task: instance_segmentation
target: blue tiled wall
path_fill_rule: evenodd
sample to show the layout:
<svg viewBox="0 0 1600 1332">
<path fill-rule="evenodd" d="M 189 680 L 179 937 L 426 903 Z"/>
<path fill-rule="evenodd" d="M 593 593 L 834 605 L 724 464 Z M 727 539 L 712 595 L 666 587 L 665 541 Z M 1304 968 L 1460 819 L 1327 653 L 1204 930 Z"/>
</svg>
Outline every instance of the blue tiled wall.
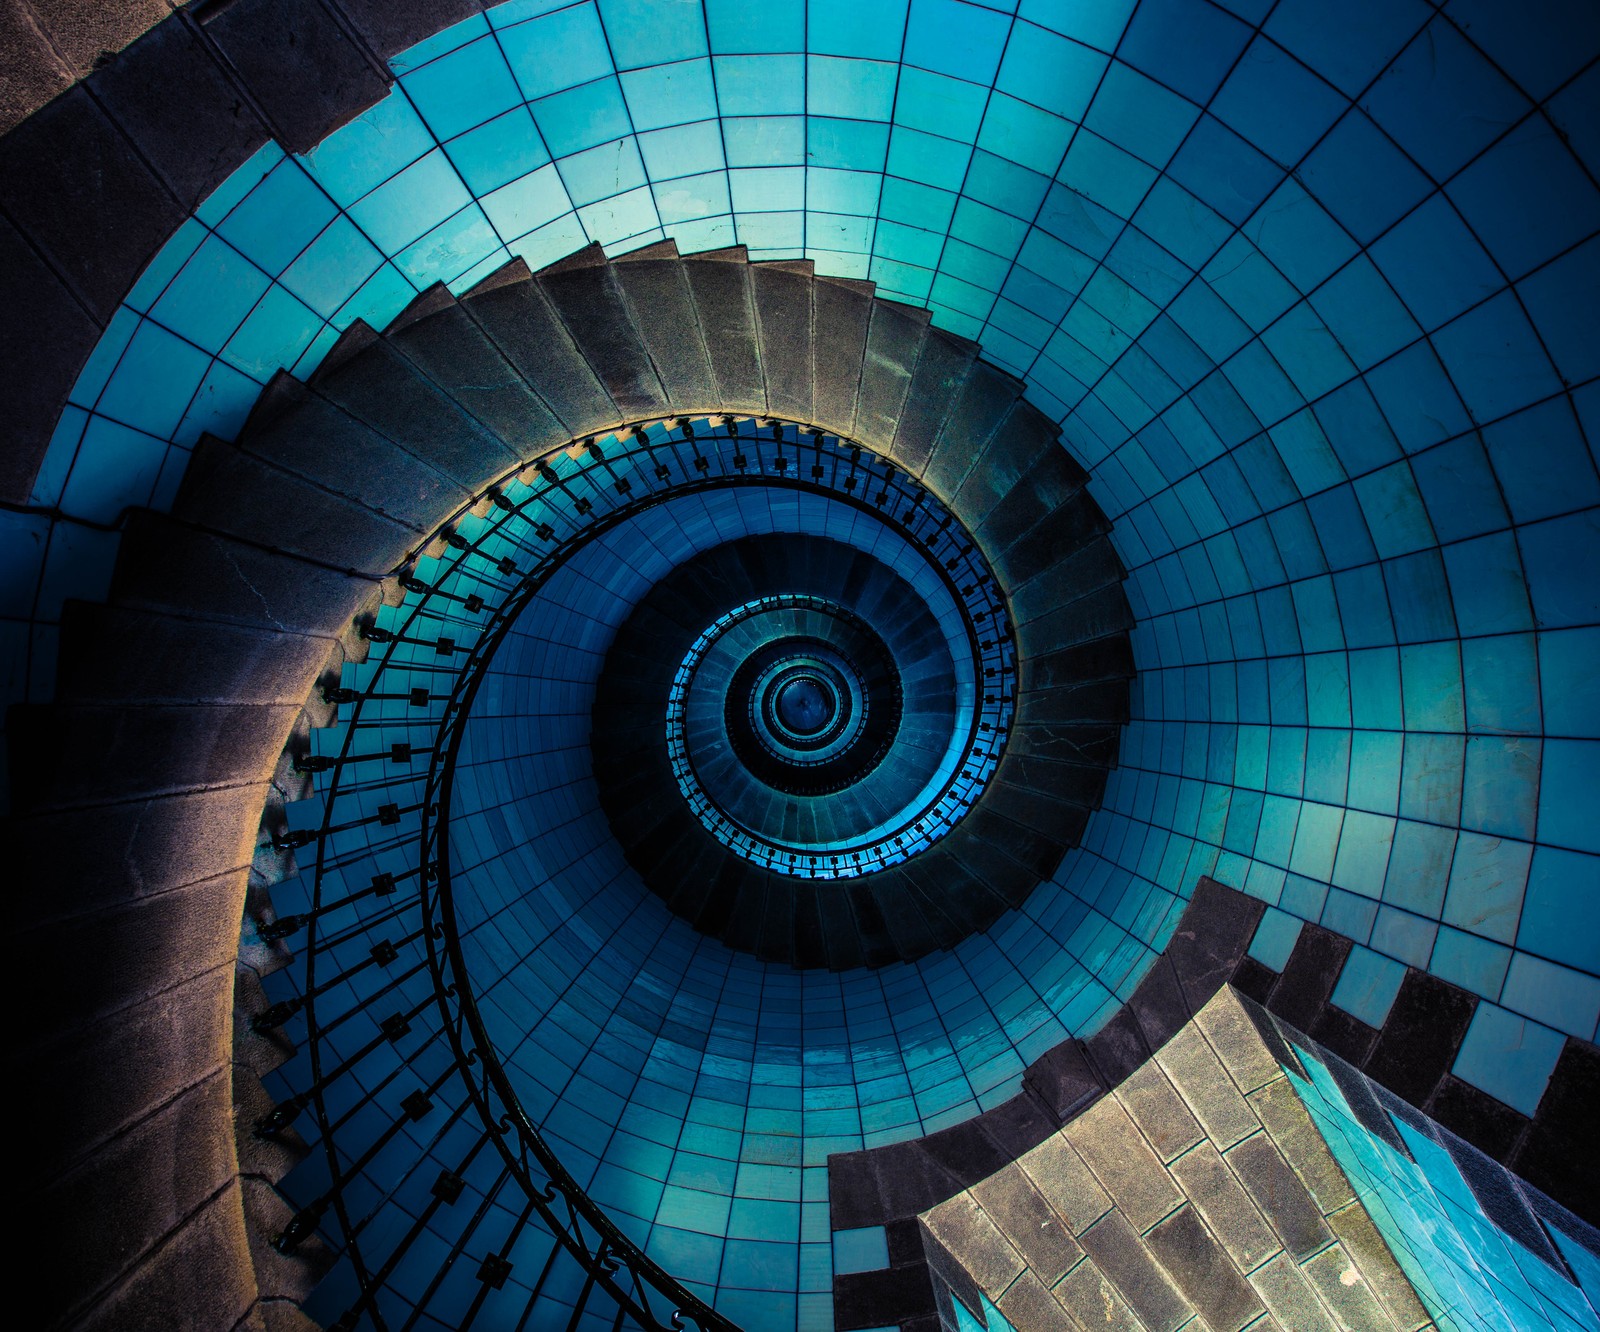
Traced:
<svg viewBox="0 0 1600 1332">
<path fill-rule="evenodd" d="M 1139 677 L 1120 770 L 1060 882 L 985 944 L 1027 977 L 1069 977 L 1079 957 L 1106 957 L 1105 994 L 1122 992 L 1202 871 L 1351 937 L 1363 951 L 1337 1001 L 1370 1022 L 1382 1017 L 1397 962 L 1423 967 L 1483 996 L 1455 1073 L 1525 1112 L 1535 1106 L 1563 1035 L 1593 1038 L 1600 1015 L 1600 781 L 1600 471 L 1600 347 L 1591 328 L 1600 277 L 1600 38 L 1593 4 L 1548 0 L 1529 11 L 1486 3 L 1152 0 L 1098 5 L 831 0 L 759 5 L 515 0 L 404 53 L 395 92 L 302 160 L 265 148 L 187 221 L 131 292 L 78 383 L 35 491 L 39 512 L 0 514 L 5 576 L 0 616 L 10 697 L 47 692 L 62 599 L 103 595 L 125 505 L 169 503 L 199 433 L 232 434 L 275 367 L 307 373 L 355 316 L 380 325 L 432 280 L 463 288 L 515 253 L 537 266 L 593 239 L 619 250 L 671 234 L 687 249 L 744 242 L 756 258 L 807 254 L 827 273 L 872 278 L 1021 375 L 1087 468 L 1129 573 Z M 1082 1031 L 1105 1007 L 1086 1000 L 1068 1024 Z M 975 1109 L 977 1090 L 933 1116 Z"/>
<path fill-rule="evenodd" d="M 614 843 L 590 773 L 587 743 L 595 679 L 615 628 L 658 577 L 699 550 L 735 537 L 775 531 L 829 532 L 858 544 L 916 584 L 928 582 L 922 560 L 891 532 L 829 501 L 728 491 L 663 503 L 576 556 L 521 616 L 480 689 L 463 745 L 452 817 L 454 892 L 474 988 L 527 1109 L 572 1172 L 650 1254 L 748 1327 L 831 1327 L 832 1254 L 827 1199 L 827 1154 L 915 1138 L 1015 1095 L 1025 1065 L 1072 1032 L 1095 1028 L 1141 972 L 1145 948 L 1052 884 L 1002 928 L 920 963 L 840 975 L 769 965 L 701 936 L 645 889 Z M 947 592 L 925 587 L 936 612 Z"/>
<path fill-rule="evenodd" d="M 1600 1327 L 1600 1233 L 1528 1187 L 1483 1154 L 1389 1097 L 1392 1114 L 1371 1100 L 1368 1114 L 1384 1115 L 1389 1126 L 1385 1136 L 1376 1135 L 1352 1106 L 1340 1081 L 1316 1053 L 1297 1047 L 1307 1079 L 1295 1068 L 1285 1068 L 1318 1129 L 1441 1332 L 1573 1332 Z M 1344 1071 L 1345 1084 L 1372 1087 L 1358 1072 Z"/>
</svg>

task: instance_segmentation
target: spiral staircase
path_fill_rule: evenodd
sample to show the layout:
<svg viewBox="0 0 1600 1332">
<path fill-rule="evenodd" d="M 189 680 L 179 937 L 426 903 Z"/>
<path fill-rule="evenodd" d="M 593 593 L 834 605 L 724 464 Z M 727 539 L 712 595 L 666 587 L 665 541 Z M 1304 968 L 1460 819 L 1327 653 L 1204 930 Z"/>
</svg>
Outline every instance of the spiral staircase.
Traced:
<svg viewBox="0 0 1600 1332">
<path fill-rule="evenodd" d="M 276 371 L 234 439 L 201 438 L 174 497 L 129 509 L 103 532 L 116 564 L 103 598 L 66 604 L 54 699 L 11 711 L 12 833 L 30 893 L 18 908 L 29 1025 L 19 1055 L 33 1104 L 21 1182 L 39 1217 L 24 1262 L 41 1273 L 41 1323 L 105 1327 L 685 1327 L 1073 1326 L 1095 1307 L 1112 1327 L 1430 1327 L 1452 1295 L 1410 1264 L 1398 1194 L 1336 1185 L 1438 1168 L 1475 1249 L 1491 1300 L 1534 1300 L 1563 1332 L 1595 1310 L 1591 1105 L 1600 1067 L 1587 1029 L 1549 1031 L 1548 1088 L 1510 1107 L 1468 1082 L 1463 1051 L 1494 996 L 1407 962 L 1384 1004 L 1350 1011 L 1365 934 L 1331 913 L 1277 947 L 1284 913 L 1202 876 L 1169 902 L 1054 890 L 1108 792 L 1135 700 L 1133 636 L 1165 571 L 1130 586 L 1106 519 L 1038 393 L 920 310 L 791 258 L 752 263 L 744 247 L 681 254 L 670 239 L 618 254 L 592 244 L 536 272 L 519 260 L 345 328 L 309 374 Z M 437 19 L 331 16 L 292 32 L 247 0 L 158 28 L 140 59 L 227 61 L 220 87 L 251 86 L 236 125 L 197 123 L 195 154 L 239 155 L 263 123 L 307 151 L 382 88 L 369 51 L 391 54 Z M 1032 954 L 1027 982 L 1048 993 L 1069 966 L 1103 973 L 1105 1002 L 1051 998 L 1051 1021 L 1018 1035 L 965 968 L 976 952 Z M 9 272 L 30 293 L 76 231 L 13 193 L 0 201 Z M 1283 1250 L 1251 1270 L 1195 1171 L 1214 1148 Z M 165 198 L 90 266 L 65 269 L 92 323 L 115 307 L 127 250 L 180 221 Z M 55 309 L 8 359 L 45 400 L 88 325 Z M 950 1105 L 917 1077 L 919 1031 L 941 1026 L 972 1097 Z M 852 1081 L 905 1079 L 903 1119 L 870 1121 L 829 1060 L 848 1030 Z M 186 128 L 149 121 L 136 156 L 169 175 Z M 113 61 L 84 114 L 130 116 Z M 1088 1169 L 1106 1192 L 1081 1216 L 1061 1172 Z M 1159 801 L 1143 754 L 1118 814 Z M 1337 1160 L 1282 1115 L 1289 1086 Z M 1211 1107 L 1219 1086 L 1251 1136 L 1236 1137 Z M 95 138 L 113 192 L 132 168 Z M 38 122 L 81 124 L 82 92 Z M 310 39 L 350 57 L 325 80 Z M 1039 940 L 1097 951 L 1040 963 Z M 1203 693 L 1164 669 L 1146 687 Z M 30 405 L 22 435 L 52 428 Z"/>
</svg>

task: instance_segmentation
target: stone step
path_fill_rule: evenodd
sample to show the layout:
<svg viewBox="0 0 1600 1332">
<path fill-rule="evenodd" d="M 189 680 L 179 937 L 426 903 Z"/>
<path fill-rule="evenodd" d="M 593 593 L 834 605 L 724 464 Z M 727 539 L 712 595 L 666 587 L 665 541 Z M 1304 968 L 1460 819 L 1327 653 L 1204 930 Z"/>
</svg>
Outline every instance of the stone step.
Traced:
<svg viewBox="0 0 1600 1332">
<path fill-rule="evenodd" d="M 467 502 L 473 492 L 463 481 L 422 458 L 370 423 L 350 413 L 336 388 L 331 396 L 299 386 L 280 390 L 279 401 L 298 394 L 298 401 L 263 420 L 254 419 L 234 447 L 332 492 L 425 531 L 449 511 Z M 346 376 L 379 379 L 365 368 L 390 351 L 385 344 L 346 367 Z M 449 405 L 438 428 L 446 434 L 459 429 L 460 411 Z"/>
<path fill-rule="evenodd" d="M 70 703 L 169 704 L 200 703 L 303 703 L 311 682 L 328 658 L 333 644 L 326 638 L 208 620 L 145 609 L 70 601 L 64 607 L 57 700 Z"/>
<path fill-rule="evenodd" d="M 908 389 L 904 407 L 893 440 L 891 455 L 906 470 L 919 477 L 925 473 L 941 433 L 975 364 L 977 352 L 971 343 L 930 327 Z"/>
<path fill-rule="evenodd" d="M 572 439 L 615 429 L 624 419 L 619 409 L 573 341 L 565 325 L 523 263 L 517 261 L 491 275 L 461 297 L 461 304 L 531 392 L 548 406 Z"/>
<path fill-rule="evenodd" d="M 628 315 L 657 374 L 671 411 L 684 417 L 716 411 L 718 404 L 715 380 L 688 277 L 674 244 L 670 240 L 624 256 L 613 264 L 613 275 L 627 307 Z"/>
<path fill-rule="evenodd" d="M 741 248 L 736 256 L 725 251 L 703 253 L 686 258 L 684 265 L 723 411 L 761 417 L 769 412 L 761 363 L 749 267 Z"/>
<path fill-rule="evenodd" d="M 854 437 L 880 454 L 889 456 L 928 327 L 927 312 L 880 299 L 872 303 L 855 418 Z"/>
<path fill-rule="evenodd" d="M 568 330 L 573 342 L 607 391 L 624 421 L 647 420 L 672 414 L 668 396 L 645 349 L 612 266 L 607 264 L 571 266 L 563 262 L 536 275 L 536 282 Z"/>
<path fill-rule="evenodd" d="M 337 569 L 381 578 L 400 565 L 426 532 L 424 513 L 390 516 L 264 461 L 235 446 L 207 436 L 197 447 L 172 510 L 174 518 Z"/>
<path fill-rule="evenodd" d="M 801 423 L 811 423 L 815 417 L 812 384 L 814 319 L 812 296 L 815 287 L 809 260 L 793 265 L 786 262 L 769 262 L 750 266 L 752 293 L 768 409 L 775 416 Z"/>
<path fill-rule="evenodd" d="M 183 523 L 173 517 L 136 509 L 129 516 L 110 590 L 110 599 L 119 606 L 165 611 L 194 617 L 206 623 L 269 627 L 276 632 L 318 635 L 343 624 L 378 597 L 378 582 L 336 571 L 297 557 Z"/>
<path fill-rule="evenodd" d="M 470 496 L 521 461 L 521 457 L 464 411 L 384 338 L 342 364 L 324 364 L 310 383 L 317 393 Z"/>
<path fill-rule="evenodd" d="M 465 308 L 454 299 L 397 329 L 391 324 L 385 337 L 406 356 L 417 369 L 496 438 L 513 458 L 526 461 L 565 443 L 572 437 L 550 406 L 533 391 Z"/>
</svg>

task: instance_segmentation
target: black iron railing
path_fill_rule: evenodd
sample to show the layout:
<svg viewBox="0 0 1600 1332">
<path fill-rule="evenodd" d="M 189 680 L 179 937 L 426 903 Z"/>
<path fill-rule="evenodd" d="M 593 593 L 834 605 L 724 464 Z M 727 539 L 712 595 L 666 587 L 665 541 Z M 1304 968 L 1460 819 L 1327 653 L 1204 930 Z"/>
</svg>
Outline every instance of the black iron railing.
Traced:
<svg viewBox="0 0 1600 1332">
<path fill-rule="evenodd" d="M 287 1251 L 321 1235 L 344 1259 L 317 1297 L 319 1313 L 337 1330 L 472 1326 L 493 1305 L 496 1325 L 591 1326 L 732 1330 L 733 1325 L 662 1269 L 585 1194 L 526 1113 L 490 1041 L 466 967 L 451 888 L 449 831 L 455 760 L 484 670 L 518 614 L 571 554 L 647 506 L 679 493 L 753 485 L 807 489 L 876 513 L 927 552 L 963 609 L 975 654 L 974 752 L 993 770 L 1009 721 L 1016 671 L 1002 593 L 968 537 L 910 476 L 849 442 L 768 421 L 644 423 L 622 437 L 582 441 L 505 479 L 455 520 L 401 581 L 407 596 L 363 630 L 372 650 L 325 693 L 341 712 L 297 765 L 317 778 L 316 798 L 290 805 L 280 848 L 296 850 L 304 873 L 273 893 L 283 914 L 259 927 L 261 938 L 285 941 L 296 953 L 255 1027 L 301 1037 L 300 1052 L 281 1074 L 282 1097 L 256 1128 L 265 1137 L 306 1126 L 321 1151 L 285 1183 L 300 1206 L 275 1242 Z M 982 783 L 967 762 L 951 776 L 956 818 Z"/>
</svg>

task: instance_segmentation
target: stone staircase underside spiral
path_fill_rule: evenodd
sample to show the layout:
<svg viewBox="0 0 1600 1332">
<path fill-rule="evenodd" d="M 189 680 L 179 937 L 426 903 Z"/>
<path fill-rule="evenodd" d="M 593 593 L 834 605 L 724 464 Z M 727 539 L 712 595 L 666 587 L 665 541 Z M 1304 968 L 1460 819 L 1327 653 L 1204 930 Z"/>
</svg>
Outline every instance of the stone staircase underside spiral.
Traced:
<svg viewBox="0 0 1600 1332">
<path fill-rule="evenodd" d="M 815 278 L 805 262 L 750 265 L 738 249 L 682 258 L 669 242 L 608 262 L 594 246 L 535 276 L 516 262 L 457 299 L 440 286 L 424 293 L 381 334 L 355 323 L 307 385 L 281 372 L 268 387 L 237 443 L 203 440 L 171 513 L 131 516 L 107 605 L 72 607 L 56 703 L 18 710 L 12 761 L 29 774 L 21 804 L 36 846 L 77 844 L 79 861 L 50 867 L 59 882 L 133 871 L 157 885 L 176 872 L 191 886 L 130 907 L 164 942 L 131 964 L 154 978 L 164 973 L 163 947 L 215 954 L 197 977 L 163 1001 L 174 1029 L 228 1031 L 233 998 L 231 959 L 254 836 L 269 782 L 304 789 L 286 756 L 314 683 L 351 652 L 390 581 L 501 480 L 552 449 L 645 422 L 740 415 L 783 418 L 858 443 L 935 493 L 974 535 L 1007 591 L 1022 666 L 1014 737 L 991 789 L 1001 807 L 973 814 L 990 832 L 952 845 L 950 868 L 981 906 L 958 925 L 963 934 L 1017 903 L 1078 838 L 1114 754 L 1132 668 L 1120 567 L 1080 471 L 1056 442 L 1057 429 L 1021 397 L 1021 384 L 982 362 L 975 347 L 930 327 L 927 313 L 873 298 L 869 284 Z M 63 1082 L 114 1116 L 112 1089 L 153 1077 L 170 1079 L 175 1097 L 171 1137 L 127 1145 L 151 1172 L 183 1141 L 232 1132 L 208 1088 L 228 1065 L 227 1048 L 175 1037 L 158 1069 L 109 1015 L 126 993 L 108 985 L 97 1063 Z M 880 908 L 859 897 L 850 916 L 860 941 L 828 960 L 845 966 L 947 943 L 949 924 L 892 940 Z M 308 1278 L 289 1259 L 264 1255 L 257 1278 L 294 1297 Z M 283 1206 L 267 1187 L 251 1205 L 256 1231 L 281 1228 Z M 223 1196 L 240 1196 L 228 1162 L 191 1186 Z M 243 1232 L 216 1242 L 242 1262 Z M 175 910 L 195 923 L 175 932 L 166 923 Z M 252 1063 L 246 1030 L 234 1062 Z M 77 1054 L 41 1049 L 45 1065 Z M 79 946 L 63 924 L 60 947 Z"/>
</svg>

